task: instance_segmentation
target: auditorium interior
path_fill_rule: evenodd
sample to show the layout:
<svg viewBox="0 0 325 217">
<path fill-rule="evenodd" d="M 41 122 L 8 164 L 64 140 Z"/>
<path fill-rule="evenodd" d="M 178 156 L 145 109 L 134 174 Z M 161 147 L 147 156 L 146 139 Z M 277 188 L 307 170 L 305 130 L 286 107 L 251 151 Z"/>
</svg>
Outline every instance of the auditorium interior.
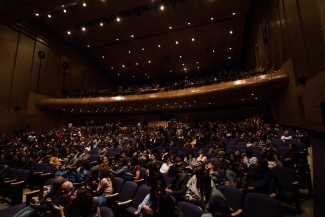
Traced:
<svg viewBox="0 0 325 217">
<path fill-rule="evenodd" d="M 118 123 L 122 129 L 131 129 L 187 126 L 193 129 L 201 127 L 200 123 L 219 121 L 225 123 L 235 120 L 261 119 L 272 126 L 276 123 L 280 126 L 278 133 L 284 133 L 284 129 L 299 130 L 308 135 L 308 142 L 304 149 L 310 169 L 312 192 L 307 189 L 300 189 L 301 210 L 297 211 L 294 203 L 281 202 L 283 216 L 324 216 L 325 189 L 321 181 L 325 178 L 323 162 L 325 127 L 325 0 L 135 0 L 51 0 L 1 0 L 0 5 L 0 144 L 2 150 L 6 148 L 4 142 L 6 137 L 27 128 L 29 132 L 39 132 L 54 129 L 68 128 L 71 122 L 74 126 L 91 126 Z M 10 198 L 0 205 L 0 215 L 11 207 Z M 26 187 L 24 193 L 32 191 Z M 23 195 L 22 203 L 27 198 Z M 244 211 L 240 216 L 247 216 Z"/>
</svg>

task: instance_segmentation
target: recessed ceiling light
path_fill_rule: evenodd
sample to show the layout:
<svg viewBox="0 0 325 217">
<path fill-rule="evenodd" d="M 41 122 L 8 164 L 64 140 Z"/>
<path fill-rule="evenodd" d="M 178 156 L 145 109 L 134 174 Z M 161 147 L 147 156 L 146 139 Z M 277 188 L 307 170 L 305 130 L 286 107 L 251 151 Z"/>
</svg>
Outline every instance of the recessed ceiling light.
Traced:
<svg viewBox="0 0 325 217">
<path fill-rule="evenodd" d="M 210 102 L 209 104 L 211 104 Z"/>
<path fill-rule="evenodd" d="M 90 47 L 90 45 L 87 45 L 87 47 Z"/>
<path fill-rule="evenodd" d="M 179 57 L 182 58 L 182 56 Z"/>
<path fill-rule="evenodd" d="M 105 58 L 103 55 L 102 58 Z"/>
<path fill-rule="evenodd" d="M 257 99 L 256 97 L 255 99 Z"/>
<path fill-rule="evenodd" d="M 201 68 L 199 66 L 196 68 Z"/>
<path fill-rule="evenodd" d="M 49 18 L 51 18 L 51 15 L 48 15 Z"/>
<path fill-rule="evenodd" d="M 120 39 L 117 38 L 116 40 L 118 41 Z"/>
<path fill-rule="evenodd" d="M 131 53 L 131 51 L 127 51 L 130 53 Z"/>
<path fill-rule="evenodd" d="M 134 79 L 134 76 L 133 77 Z"/>
<path fill-rule="evenodd" d="M 65 110 L 64 108 L 63 110 Z"/>
<path fill-rule="evenodd" d="M 145 75 L 147 75 L 146 73 Z"/>
<path fill-rule="evenodd" d="M 122 65 L 122 67 L 125 67 L 125 65 Z"/>
<path fill-rule="evenodd" d="M 235 13 L 232 14 L 235 15 Z"/>
<path fill-rule="evenodd" d="M 182 65 L 184 66 L 184 62 Z"/>
<path fill-rule="evenodd" d="M 131 35 L 132 39 L 134 36 L 135 35 Z"/>
<path fill-rule="evenodd" d="M 228 58 L 231 59 L 231 57 Z"/>
<path fill-rule="evenodd" d="M 67 12 L 64 8 L 63 12 L 66 13 Z"/>
<path fill-rule="evenodd" d="M 172 29 L 171 25 L 169 28 L 170 29 Z"/>
<path fill-rule="evenodd" d="M 244 99 L 241 100 L 244 101 Z"/>
<path fill-rule="evenodd" d="M 212 21 L 214 18 L 211 18 Z"/>
<path fill-rule="evenodd" d="M 113 69 L 113 67 L 110 68 Z"/>
<path fill-rule="evenodd" d="M 71 34 L 70 30 L 69 32 L 68 30 L 67 34 Z"/>
<path fill-rule="evenodd" d="M 191 23 L 188 23 L 189 26 Z"/>
<path fill-rule="evenodd" d="M 103 23 L 100 23 L 100 26 L 103 26 Z"/>
<path fill-rule="evenodd" d="M 164 10 L 164 6 L 161 6 L 160 9 L 163 10 Z"/>
<path fill-rule="evenodd" d="M 60 6 L 63 7 L 65 7 L 65 5 Z"/>
<path fill-rule="evenodd" d="M 86 3 L 83 3 L 83 6 L 86 7 Z"/>
<path fill-rule="evenodd" d="M 144 50 L 144 48 L 141 49 Z"/>
<path fill-rule="evenodd" d="M 178 41 L 176 41 L 176 44 L 178 44 Z"/>
<path fill-rule="evenodd" d="M 119 73 L 118 76 L 120 75 Z"/>
<path fill-rule="evenodd" d="M 149 63 L 151 63 L 150 59 L 148 62 Z"/>
<path fill-rule="evenodd" d="M 212 51 L 215 52 L 215 50 Z"/>
<path fill-rule="evenodd" d="M 186 68 L 183 69 L 186 70 Z"/>
<path fill-rule="evenodd" d="M 172 72 L 172 70 L 169 71 Z"/>
<path fill-rule="evenodd" d="M 234 32 L 230 31 L 230 35 L 231 34 Z"/>
<path fill-rule="evenodd" d="M 253 95 L 255 94 L 250 94 Z"/>
<path fill-rule="evenodd" d="M 34 15 L 39 16 L 39 14 L 37 13 Z"/>
<path fill-rule="evenodd" d="M 161 47 L 159 44 L 158 47 Z"/>
<path fill-rule="evenodd" d="M 86 30 L 84 26 L 82 29 L 84 32 Z"/>
<path fill-rule="evenodd" d="M 195 63 L 198 64 L 198 62 Z"/>
<path fill-rule="evenodd" d="M 138 65 L 138 63 L 135 64 Z"/>
<path fill-rule="evenodd" d="M 231 48 L 230 46 L 229 50 L 233 49 Z"/>
<path fill-rule="evenodd" d="M 118 23 L 120 20 L 119 16 L 117 19 Z"/>
<path fill-rule="evenodd" d="M 196 39 L 192 38 L 192 42 L 193 41 Z"/>
</svg>

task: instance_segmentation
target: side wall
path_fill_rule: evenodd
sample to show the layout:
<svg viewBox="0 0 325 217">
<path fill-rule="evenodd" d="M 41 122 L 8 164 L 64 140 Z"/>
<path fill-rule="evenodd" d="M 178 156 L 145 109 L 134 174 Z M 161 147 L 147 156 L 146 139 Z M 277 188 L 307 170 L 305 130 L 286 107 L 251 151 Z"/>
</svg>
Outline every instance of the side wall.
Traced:
<svg viewBox="0 0 325 217">
<path fill-rule="evenodd" d="M 325 0 L 270 0 L 265 12 L 262 17 L 260 23 L 251 43 L 246 62 L 249 68 L 254 69 L 260 69 L 265 67 L 271 71 L 283 69 L 289 74 L 289 84 L 287 89 L 282 93 L 277 94 L 272 102 L 272 108 L 273 114 L 278 123 L 292 126 L 296 126 L 316 131 L 325 132 L 321 111 L 318 101 L 325 102 L 325 82 L 324 78 L 325 72 L 325 23 L 324 19 L 325 15 Z M 302 77 L 307 78 L 307 82 L 304 86 L 297 80 Z"/>
<path fill-rule="evenodd" d="M 76 91 L 77 88 L 88 87 L 97 87 L 96 79 L 103 81 L 107 80 L 105 73 L 97 69 L 95 64 L 84 58 L 85 55 L 71 49 L 67 52 L 54 45 L 58 43 L 54 38 L 40 38 L 37 34 L 33 34 L 24 30 L 15 30 L 4 25 L 0 25 L 0 100 L 0 133 L 11 133 L 15 128 L 30 125 L 32 130 L 45 129 L 57 126 L 60 126 L 69 120 L 63 120 L 60 115 L 56 114 L 32 113 L 27 112 L 30 91 L 31 92 L 48 96 L 55 97 L 58 92 L 62 92 L 63 85 L 66 85 L 70 91 Z M 64 79 L 62 63 L 64 62 L 68 63 L 67 75 Z M 37 55 L 38 51 L 44 51 L 46 58 L 41 60 Z M 81 75 L 81 71 L 85 71 L 87 75 L 83 78 Z"/>
</svg>

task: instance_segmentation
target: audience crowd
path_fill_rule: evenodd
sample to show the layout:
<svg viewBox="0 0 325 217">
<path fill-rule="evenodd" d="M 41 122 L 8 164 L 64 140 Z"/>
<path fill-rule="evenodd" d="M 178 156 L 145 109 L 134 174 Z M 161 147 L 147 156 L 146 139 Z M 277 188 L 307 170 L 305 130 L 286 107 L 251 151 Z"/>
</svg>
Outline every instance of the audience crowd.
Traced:
<svg viewBox="0 0 325 217">
<path fill-rule="evenodd" d="M 261 72 L 255 72 L 251 71 L 247 72 L 234 72 L 236 71 L 227 72 L 225 71 L 214 74 L 208 75 L 205 77 L 196 76 L 192 77 L 188 76 L 171 82 L 170 80 L 165 82 L 161 81 L 157 83 L 143 84 L 134 84 L 111 86 L 93 90 L 93 89 L 78 90 L 75 92 L 69 92 L 66 88 L 62 91 L 64 92 L 57 97 L 62 98 L 93 98 L 101 96 L 102 97 L 108 97 L 119 96 L 132 95 L 141 92 L 146 93 L 146 91 L 152 91 L 157 90 L 157 92 L 163 88 L 166 91 L 171 91 L 189 88 L 196 87 L 204 86 L 221 83 L 223 82 L 234 81 L 261 75 L 266 74 L 265 69 Z"/>
<path fill-rule="evenodd" d="M 291 140 L 304 143 L 308 147 L 308 135 L 303 135 L 299 130 L 293 131 L 282 131 L 277 124 L 270 124 L 259 118 L 248 118 L 244 120 L 228 121 L 206 121 L 198 123 L 196 127 L 191 129 L 187 123 L 180 123 L 174 126 L 156 127 L 136 127 L 124 126 L 120 123 L 108 123 L 104 125 L 84 126 L 75 126 L 71 124 L 64 128 L 33 132 L 26 130 L 17 130 L 11 135 L 4 135 L 0 137 L 1 158 L 0 189 L 2 189 L 5 180 L 9 175 L 11 168 L 35 171 L 37 164 L 41 162 L 56 165 L 53 174 L 55 179 L 49 190 L 44 192 L 38 201 L 33 202 L 27 207 L 17 213 L 14 217 L 37 216 L 46 216 L 49 210 L 54 215 L 63 217 L 78 216 L 100 216 L 98 206 L 105 206 L 107 202 L 107 196 L 116 193 L 116 185 L 114 177 L 120 177 L 127 181 L 142 182 L 141 171 L 145 167 L 147 179 L 147 185 L 151 187 L 151 191 L 138 206 L 138 215 L 143 216 L 159 216 L 163 217 L 172 216 L 183 216 L 182 212 L 174 205 L 174 201 L 187 201 L 199 207 L 203 212 L 205 217 L 207 213 L 218 212 L 225 216 L 234 211 L 227 203 L 226 199 L 217 187 L 221 185 L 237 188 L 246 193 L 253 192 L 267 194 L 280 200 L 283 195 L 283 188 L 272 172 L 273 167 L 287 167 L 296 170 L 296 180 L 302 185 L 308 181 L 306 175 L 310 170 L 305 153 L 297 149 L 294 142 L 285 143 L 282 141 Z M 84 181 L 89 172 L 92 176 L 84 188 L 74 189 L 72 183 Z M 286 153 L 281 153 L 277 148 L 274 141 L 280 141 L 287 146 Z M 98 155 L 98 161 L 91 162 L 91 155 Z M 167 183 L 163 175 L 169 176 L 171 181 Z M 244 144 L 242 149 L 233 147 Z"/>
</svg>

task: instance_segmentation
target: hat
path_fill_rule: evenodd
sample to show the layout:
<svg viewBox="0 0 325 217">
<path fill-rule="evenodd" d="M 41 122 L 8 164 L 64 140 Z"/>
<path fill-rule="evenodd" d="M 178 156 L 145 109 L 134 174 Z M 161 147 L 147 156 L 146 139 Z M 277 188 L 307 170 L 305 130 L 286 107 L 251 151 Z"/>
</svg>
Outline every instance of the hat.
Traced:
<svg viewBox="0 0 325 217">
<path fill-rule="evenodd" d="M 224 151 L 219 151 L 219 154 L 218 152 L 217 157 L 220 157 L 220 155 L 223 155 L 224 157 L 225 153 Z"/>
</svg>

